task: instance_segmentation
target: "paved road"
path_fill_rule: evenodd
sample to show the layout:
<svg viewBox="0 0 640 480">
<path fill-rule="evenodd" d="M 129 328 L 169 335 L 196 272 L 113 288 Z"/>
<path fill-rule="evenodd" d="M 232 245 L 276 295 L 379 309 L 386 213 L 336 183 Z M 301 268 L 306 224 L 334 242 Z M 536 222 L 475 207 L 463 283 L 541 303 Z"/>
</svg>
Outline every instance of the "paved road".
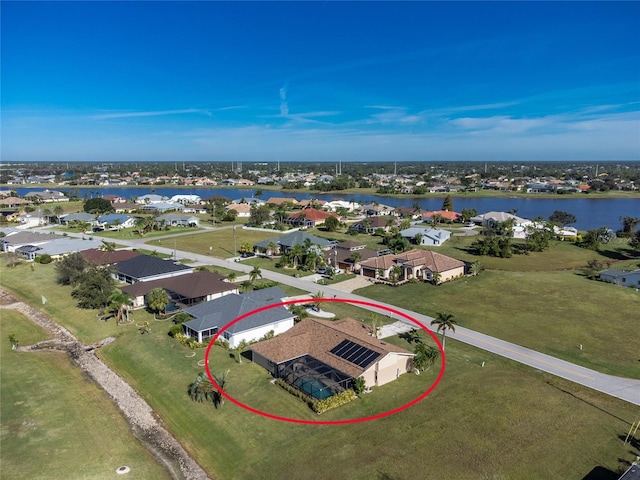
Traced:
<svg viewBox="0 0 640 480">
<path fill-rule="evenodd" d="M 552 374 L 640 406 L 640 380 L 629 379 L 608 375 L 508 342 L 463 327 L 457 326 L 455 332 L 448 332 L 447 336 L 476 347 L 530 366 L 538 370 Z M 333 297 L 371 302 L 373 300 L 351 293 L 342 291 L 336 287 L 319 285 L 300 278 L 291 277 L 277 272 L 261 270 L 264 278 L 304 290 L 313 292 L 322 291 L 325 297 Z M 193 259 L 199 263 L 224 267 L 247 273 L 254 267 L 232 261 L 186 252 L 177 251 L 178 258 Z M 424 325 L 429 326 L 433 318 L 388 304 L 378 302 L 380 305 L 395 309 L 413 318 Z M 137 240 L 117 240 L 117 243 L 140 248 L 147 239 Z M 174 254 L 171 248 L 153 247 L 160 253 Z M 388 311 L 362 306 L 364 308 L 388 315 Z M 395 319 L 411 324 L 411 320 L 401 317 Z"/>
</svg>

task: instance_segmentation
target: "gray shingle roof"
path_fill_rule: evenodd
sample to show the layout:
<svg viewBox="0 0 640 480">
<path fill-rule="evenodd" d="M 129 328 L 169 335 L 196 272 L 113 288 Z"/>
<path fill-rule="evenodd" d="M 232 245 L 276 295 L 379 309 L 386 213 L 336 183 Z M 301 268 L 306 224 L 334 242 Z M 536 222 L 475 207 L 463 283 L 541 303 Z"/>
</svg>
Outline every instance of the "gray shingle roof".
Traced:
<svg viewBox="0 0 640 480">
<path fill-rule="evenodd" d="M 281 302 L 286 296 L 279 287 L 273 287 L 240 294 L 231 294 L 188 308 L 183 311 L 196 318 L 183 324 L 196 331 L 206 330 L 216 327 L 220 328 L 242 315 L 258 308 L 268 305 Z M 269 309 L 248 317 L 231 326 L 228 330 L 232 334 L 252 329 L 290 318 L 293 316 L 284 306 Z"/>
<path fill-rule="evenodd" d="M 272 238 L 256 243 L 254 246 L 262 248 L 266 248 L 272 242 L 287 248 L 291 248 L 298 244 L 304 245 L 305 240 L 308 239 L 314 244 L 318 245 L 323 248 L 332 245 L 332 242 L 326 239 L 300 231 L 294 232 L 277 237 Z"/>
<path fill-rule="evenodd" d="M 177 264 L 170 260 L 166 260 L 148 255 L 139 255 L 139 256 L 120 262 L 116 264 L 117 271 L 125 275 L 138 279 L 169 273 L 187 270 L 193 270 L 193 268 L 182 264 Z"/>
</svg>

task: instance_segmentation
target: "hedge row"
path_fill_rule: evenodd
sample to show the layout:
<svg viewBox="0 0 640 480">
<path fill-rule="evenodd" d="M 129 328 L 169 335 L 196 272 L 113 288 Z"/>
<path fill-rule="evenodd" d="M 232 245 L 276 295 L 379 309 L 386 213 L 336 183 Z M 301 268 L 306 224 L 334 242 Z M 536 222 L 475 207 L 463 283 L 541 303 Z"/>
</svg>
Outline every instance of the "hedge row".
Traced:
<svg viewBox="0 0 640 480">
<path fill-rule="evenodd" d="M 316 401 L 311 407 L 316 413 L 321 414 L 329 410 L 353 401 L 356 397 L 355 391 L 349 389 L 342 392 L 327 398 L 323 400 Z"/>
</svg>

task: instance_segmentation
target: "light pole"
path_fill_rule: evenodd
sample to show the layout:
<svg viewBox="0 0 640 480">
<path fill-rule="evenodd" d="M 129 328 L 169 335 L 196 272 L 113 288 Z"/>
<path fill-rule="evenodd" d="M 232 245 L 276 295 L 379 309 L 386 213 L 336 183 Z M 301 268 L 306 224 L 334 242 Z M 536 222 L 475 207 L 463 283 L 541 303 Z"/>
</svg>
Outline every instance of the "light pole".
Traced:
<svg viewBox="0 0 640 480">
<path fill-rule="evenodd" d="M 237 250 L 236 235 L 236 226 L 234 222 L 233 227 L 233 231 L 234 249 L 234 256 L 238 255 L 237 254 Z"/>
</svg>

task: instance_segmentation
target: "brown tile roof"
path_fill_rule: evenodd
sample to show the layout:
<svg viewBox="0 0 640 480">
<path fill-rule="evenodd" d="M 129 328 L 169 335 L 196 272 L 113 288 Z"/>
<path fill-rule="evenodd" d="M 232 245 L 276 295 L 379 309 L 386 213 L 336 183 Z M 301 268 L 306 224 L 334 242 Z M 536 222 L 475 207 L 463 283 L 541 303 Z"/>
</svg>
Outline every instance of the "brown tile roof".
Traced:
<svg viewBox="0 0 640 480">
<path fill-rule="evenodd" d="M 79 252 L 88 261 L 96 265 L 109 265 L 135 258 L 141 254 L 132 250 L 117 250 L 112 252 L 99 250 L 100 249 L 90 249 Z"/>
<path fill-rule="evenodd" d="M 336 321 L 330 321 L 311 318 L 307 318 L 297 324 L 289 330 L 272 339 L 252 345 L 250 349 L 278 364 L 303 355 L 309 355 L 342 372 L 355 378 L 361 375 L 367 369 L 354 364 L 329 352 L 343 340 L 349 340 L 378 353 L 383 357 L 390 353 L 396 353 L 412 355 L 409 351 L 370 336 L 371 329 L 367 325 L 349 318 Z"/>
<path fill-rule="evenodd" d="M 400 254 L 391 254 L 369 259 L 360 263 L 363 268 L 380 269 L 385 270 L 395 265 L 423 266 L 433 272 L 442 273 L 457 268 L 465 266 L 465 263 L 461 261 L 436 252 L 418 249 L 414 249 Z"/>
<path fill-rule="evenodd" d="M 353 240 L 347 240 L 342 242 L 341 242 L 336 245 L 336 248 L 341 249 L 345 249 L 349 250 L 350 249 L 360 247 L 364 247 L 362 246 L 366 245 L 360 242 L 357 242 Z"/>
<path fill-rule="evenodd" d="M 296 219 L 304 215 L 304 217 L 306 220 L 318 222 L 319 221 L 325 221 L 328 217 L 332 216 L 338 218 L 340 216 L 335 214 L 313 208 L 307 208 L 288 216 L 289 219 Z"/>
<path fill-rule="evenodd" d="M 324 256 L 327 263 L 333 265 L 336 256 L 337 256 L 337 261 L 341 263 L 347 263 L 347 260 L 350 260 L 353 254 L 356 253 L 360 254 L 360 259 L 358 263 L 373 257 L 377 257 L 378 253 L 376 250 L 368 249 L 347 250 L 338 248 L 335 251 L 338 255 L 335 255 L 333 250 L 328 250 L 324 252 Z"/>
<path fill-rule="evenodd" d="M 291 198 L 281 197 L 270 197 L 266 202 L 267 205 L 271 204 L 276 205 L 281 205 L 289 203 L 289 204 L 294 205 L 298 205 L 298 200 L 292 197 Z"/>
<path fill-rule="evenodd" d="M 217 293 L 221 293 L 227 291 L 237 291 L 238 287 L 234 284 L 225 281 L 225 277 L 214 272 L 200 271 L 189 274 L 146 282 L 140 282 L 120 288 L 122 291 L 133 296 L 143 296 L 155 288 L 162 288 L 176 293 L 186 298 L 195 298 Z"/>
<path fill-rule="evenodd" d="M 423 217 L 431 218 L 436 215 L 439 215 L 444 218 L 448 220 L 454 221 L 458 219 L 461 215 L 460 213 L 449 211 L 444 210 L 440 210 L 438 211 L 430 211 L 423 214 Z"/>
</svg>

